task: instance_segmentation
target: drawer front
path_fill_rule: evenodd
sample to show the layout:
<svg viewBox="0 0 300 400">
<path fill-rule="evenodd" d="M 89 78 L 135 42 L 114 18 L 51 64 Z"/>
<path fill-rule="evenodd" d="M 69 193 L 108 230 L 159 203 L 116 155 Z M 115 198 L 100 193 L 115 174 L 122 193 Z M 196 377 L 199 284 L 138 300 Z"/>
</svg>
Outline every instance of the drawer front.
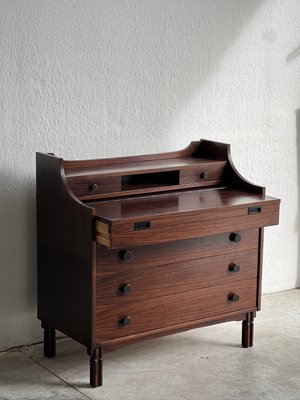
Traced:
<svg viewBox="0 0 300 400">
<path fill-rule="evenodd" d="M 240 242 L 235 242 L 230 240 L 231 232 L 212 236 L 165 243 L 161 244 L 137 247 L 127 247 L 122 250 L 109 250 L 103 246 L 97 245 L 97 274 L 102 276 L 119 274 L 124 271 L 130 271 L 151 266 L 156 266 L 201 258 L 230 253 L 246 251 L 252 249 L 257 249 L 258 245 L 259 229 L 248 229 L 250 230 L 239 231 L 241 238 Z M 130 258 L 126 262 L 124 258 Z"/>
<path fill-rule="evenodd" d="M 257 280 L 254 278 L 233 283 L 184 292 L 156 298 L 151 300 L 146 300 L 136 303 L 124 304 L 123 306 L 115 305 L 108 306 L 104 308 L 98 308 L 96 314 L 96 342 L 101 343 L 122 337 L 139 333 L 167 327 L 174 326 L 190 321 L 199 321 L 202 319 L 222 315 L 226 315 L 232 312 L 252 309 L 256 309 L 256 288 Z M 232 296 L 237 294 L 239 297 L 239 301 L 232 301 Z M 130 317 L 131 323 L 129 326 L 123 326 L 124 321 L 128 321 Z"/>
<path fill-rule="evenodd" d="M 101 308 L 112 305 L 122 305 L 173 294 L 221 284 L 230 283 L 245 279 L 255 278 L 257 276 L 258 258 L 258 251 L 255 249 L 244 252 L 240 252 L 223 255 L 215 257 L 211 257 L 164 265 L 154 266 L 146 268 L 127 271 L 123 271 L 116 275 L 100 276 L 97 277 L 97 307 Z"/>
<path fill-rule="evenodd" d="M 149 219 L 147 216 L 133 221 L 127 221 L 113 222 L 112 225 L 104 221 L 96 220 L 96 241 L 110 249 L 121 249 L 125 246 L 143 246 L 148 245 L 208 236 L 212 236 L 234 230 L 242 230 L 262 227 L 272 225 L 278 223 L 278 211 L 279 203 L 275 201 L 263 205 L 259 204 L 252 204 L 252 208 L 257 207 L 260 211 L 256 213 L 250 213 L 248 205 L 241 208 L 229 208 L 225 211 L 221 209 L 216 210 L 213 208 L 204 213 L 195 214 L 183 213 L 179 216 L 156 216 Z"/>
<path fill-rule="evenodd" d="M 226 163 L 226 161 L 218 162 L 208 164 L 204 164 L 194 169 L 188 170 L 184 170 L 180 171 L 180 184 L 190 184 L 199 183 L 199 187 L 200 186 L 210 185 L 219 183 L 222 177 Z"/>
<path fill-rule="evenodd" d="M 121 182 L 120 177 L 115 177 L 113 176 L 108 178 L 98 177 L 92 178 L 94 177 L 67 178 L 68 183 L 71 189 L 76 196 L 81 197 L 100 194 L 115 192 L 121 191 Z"/>
</svg>

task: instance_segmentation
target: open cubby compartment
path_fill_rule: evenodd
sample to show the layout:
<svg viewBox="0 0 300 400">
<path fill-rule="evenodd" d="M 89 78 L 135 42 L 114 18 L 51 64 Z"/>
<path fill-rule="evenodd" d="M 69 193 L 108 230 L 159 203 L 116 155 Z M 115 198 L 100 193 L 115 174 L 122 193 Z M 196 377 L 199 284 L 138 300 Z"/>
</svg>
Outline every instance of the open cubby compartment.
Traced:
<svg viewBox="0 0 300 400">
<path fill-rule="evenodd" d="M 151 188 L 168 186 L 179 185 L 179 170 L 175 170 L 173 171 L 169 171 L 148 173 L 127 175 L 123 175 L 121 178 L 121 191 L 137 190 Z"/>
</svg>

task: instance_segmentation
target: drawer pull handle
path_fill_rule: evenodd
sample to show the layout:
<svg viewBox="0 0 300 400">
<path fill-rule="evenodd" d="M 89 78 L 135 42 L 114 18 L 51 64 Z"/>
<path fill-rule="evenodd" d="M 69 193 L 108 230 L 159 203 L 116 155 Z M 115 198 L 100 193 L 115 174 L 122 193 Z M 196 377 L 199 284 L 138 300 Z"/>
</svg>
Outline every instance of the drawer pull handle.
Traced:
<svg viewBox="0 0 300 400">
<path fill-rule="evenodd" d="M 130 284 L 124 284 L 126 285 L 122 285 L 119 289 L 120 292 L 125 295 L 130 294 L 132 292 L 133 288 Z"/>
<path fill-rule="evenodd" d="M 201 175 L 201 178 L 206 179 L 209 177 L 209 173 L 205 171 L 205 173 L 204 171 Z"/>
<path fill-rule="evenodd" d="M 240 296 L 237 294 L 231 294 L 228 296 L 228 300 L 232 302 L 238 302 L 240 300 Z"/>
<path fill-rule="evenodd" d="M 234 232 L 230 234 L 230 238 L 229 236 L 230 241 L 237 243 L 241 241 L 241 235 L 238 233 L 237 233 Z"/>
<path fill-rule="evenodd" d="M 125 327 L 131 325 L 132 322 L 132 318 L 129 316 L 127 316 L 125 317 L 119 321 L 122 326 Z"/>
<path fill-rule="evenodd" d="M 119 258 L 123 260 L 124 261 L 128 261 L 132 260 L 134 256 L 133 252 L 125 250 L 121 250 L 119 254 Z"/>
<path fill-rule="evenodd" d="M 95 182 L 93 185 L 92 183 L 89 187 L 90 190 L 92 191 L 96 191 L 98 188 L 98 186 Z"/>
<path fill-rule="evenodd" d="M 238 264 L 231 264 L 229 267 L 229 271 L 233 272 L 234 273 L 238 273 L 240 270 L 240 265 Z"/>
</svg>

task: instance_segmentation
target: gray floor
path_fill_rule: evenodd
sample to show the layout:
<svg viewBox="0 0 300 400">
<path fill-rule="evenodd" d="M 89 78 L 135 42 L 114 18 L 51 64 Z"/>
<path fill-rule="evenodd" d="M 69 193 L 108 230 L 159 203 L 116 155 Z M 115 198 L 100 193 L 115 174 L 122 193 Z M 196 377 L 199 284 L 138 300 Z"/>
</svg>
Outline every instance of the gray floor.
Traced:
<svg viewBox="0 0 300 400">
<path fill-rule="evenodd" d="M 93 389 L 89 387 L 89 360 L 83 347 L 69 339 L 60 339 L 57 344 L 57 356 L 53 359 L 45 359 L 42 355 L 42 345 L 37 345 L 0 355 L 0 399 L 53 399 L 72 400 L 83 399 L 120 400 L 175 400 L 179 399 L 220 400 L 261 400 L 300 400 L 300 289 L 263 297 L 263 309 L 257 316 L 255 326 L 255 347 L 243 350 L 240 346 L 241 323 L 233 322 L 195 330 L 126 347 L 104 355 L 104 384 L 102 388 Z"/>
</svg>

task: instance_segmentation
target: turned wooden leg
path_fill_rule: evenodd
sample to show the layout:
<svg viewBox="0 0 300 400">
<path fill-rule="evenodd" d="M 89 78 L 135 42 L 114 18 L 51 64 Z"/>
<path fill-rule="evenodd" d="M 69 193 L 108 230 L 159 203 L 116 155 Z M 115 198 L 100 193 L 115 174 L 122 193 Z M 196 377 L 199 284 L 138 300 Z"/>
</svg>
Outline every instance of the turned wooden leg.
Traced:
<svg viewBox="0 0 300 400">
<path fill-rule="evenodd" d="M 90 361 L 90 385 L 93 387 L 97 387 L 102 386 L 103 382 L 103 367 L 102 352 L 102 348 L 100 347 L 95 349 L 94 348 L 91 352 Z"/>
<path fill-rule="evenodd" d="M 56 354 L 56 333 L 54 328 L 53 328 L 47 324 L 41 324 L 44 329 L 44 356 L 48 358 L 54 357 Z"/>
<path fill-rule="evenodd" d="M 242 346 L 246 348 L 251 347 L 253 346 L 254 326 L 254 318 L 253 313 L 249 313 L 248 312 L 247 317 L 242 323 Z"/>
</svg>

